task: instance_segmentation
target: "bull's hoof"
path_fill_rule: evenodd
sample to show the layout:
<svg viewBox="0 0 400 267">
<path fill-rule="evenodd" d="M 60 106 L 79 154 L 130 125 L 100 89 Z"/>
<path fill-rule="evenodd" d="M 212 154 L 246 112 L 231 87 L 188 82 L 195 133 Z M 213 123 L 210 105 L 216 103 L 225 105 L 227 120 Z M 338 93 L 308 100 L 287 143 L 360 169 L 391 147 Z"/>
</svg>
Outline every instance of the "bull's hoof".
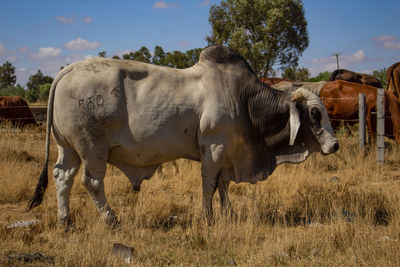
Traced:
<svg viewBox="0 0 400 267">
<path fill-rule="evenodd" d="M 206 224 L 210 226 L 214 224 L 215 222 L 214 216 L 213 216 L 212 212 L 203 212 L 201 217 L 202 221 L 206 223 Z"/>
<path fill-rule="evenodd" d="M 114 229 L 115 228 L 119 227 L 121 224 L 118 220 L 116 216 L 112 213 L 111 214 L 107 214 L 104 218 L 105 223 L 110 227 Z"/>
<path fill-rule="evenodd" d="M 76 225 L 72 223 L 72 221 L 70 217 L 66 217 L 68 218 L 63 218 L 58 220 L 58 225 L 66 230 L 64 231 L 66 232 L 71 232 L 76 230 Z"/>
<path fill-rule="evenodd" d="M 231 208 L 227 209 L 223 209 L 221 212 L 222 215 L 226 217 L 226 218 L 235 222 L 238 220 L 238 216 L 236 212 Z"/>
</svg>

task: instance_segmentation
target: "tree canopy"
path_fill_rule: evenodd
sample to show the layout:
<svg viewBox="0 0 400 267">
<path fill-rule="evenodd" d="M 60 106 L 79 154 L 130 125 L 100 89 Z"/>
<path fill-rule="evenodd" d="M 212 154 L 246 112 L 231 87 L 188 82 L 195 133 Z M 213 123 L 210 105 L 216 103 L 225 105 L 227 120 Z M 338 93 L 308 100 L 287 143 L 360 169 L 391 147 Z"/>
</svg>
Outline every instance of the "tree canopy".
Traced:
<svg viewBox="0 0 400 267">
<path fill-rule="evenodd" d="M 10 87 L 15 85 L 16 81 L 15 68 L 9 61 L 7 61 L 1 66 L 0 67 L 0 90 L 6 90 Z"/>
<path fill-rule="evenodd" d="M 221 1 L 220 5 L 213 5 L 210 9 L 209 21 L 212 27 L 212 35 L 205 37 L 209 44 L 219 44 L 226 45 L 236 50 L 246 58 L 253 69 L 257 73 L 259 77 L 274 76 L 276 66 L 283 70 L 289 67 L 297 66 L 299 57 L 309 44 L 307 25 L 301 0 L 271 0 L 267 1 L 263 0 L 227 0 Z"/>
<path fill-rule="evenodd" d="M 372 75 L 379 79 L 381 83 L 383 88 L 387 88 L 387 68 L 382 68 L 384 69 L 374 70 Z"/>
<path fill-rule="evenodd" d="M 39 69 L 37 73 L 35 74 L 30 76 L 29 79 L 28 83 L 26 85 L 28 89 L 27 93 L 27 97 L 30 102 L 35 102 L 40 99 L 47 99 L 47 94 L 45 97 L 43 94 L 44 90 L 45 91 L 44 87 L 41 91 L 40 86 L 46 84 L 50 84 L 53 82 L 53 78 L 49 76 L 44 76 L 40 69 Z M 42 95 L 41 93 L 42 90 Z"/>
<path fill-rule="evenodd" d="M 316 76 L 309 79 L 310 82 L 328 81 L 329 81 L 331 74 L 331 72 L 327 71 L 323 72 L 321 72 Z"/>
<path fill-rule="evenodd" d="M 153 56 L 147 48 L 143 46 L 137 51 L 133 51 L 122 55 L 122 58 L 128 60 L 135 60 L 143 62 L 150 63 L 157 65 L 166 66 L 174 68 L 187 68 L 192 66 L 198 62 L 200 53 L 203 50 L 199 48 L 188 50 L 184 52 L 179 51 L 165 52 L 161 46 L 155 46 Z M 113 56 L 113 58 L 120 58 L 117 56 Z"/>
<path fill-rule="evenodd" d="M 293 67 L 294 68 L 288 67 L 282 74 L 282 78 L 286 78 L 287 79 L 296 81 L 300 81 L 305 82 L 303 81 L 308 81 L 310 76 L 310 73 L 308 69 L 304 67 L 299 68 Z"/>
</svg>

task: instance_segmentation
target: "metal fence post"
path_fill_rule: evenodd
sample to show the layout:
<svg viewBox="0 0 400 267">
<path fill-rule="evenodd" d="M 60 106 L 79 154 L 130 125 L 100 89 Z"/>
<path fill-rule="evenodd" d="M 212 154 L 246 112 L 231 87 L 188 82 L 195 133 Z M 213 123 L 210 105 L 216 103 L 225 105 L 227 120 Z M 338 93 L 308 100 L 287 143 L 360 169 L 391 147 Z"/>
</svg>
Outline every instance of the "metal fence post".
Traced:
<svg viewBox="0 0 400 267">
<path fill-rule="evenodd" d="M 377 164 L 379 165 L 383 165 L 384 163 L 384 150 L 385 146 L 384 142 L 385 132 L 385 112 L 384 93 L 384 89 L 379 88 L 378 90 L 377 88 Z"/>
<path fill-rule="evenodd" d="M 359 144 L 360 148 L 364 148 L 364 147 L 366 143 L 366 108 L 365 101 L 366 97 L 365 94 L 359 94 Z"/>
</svg>

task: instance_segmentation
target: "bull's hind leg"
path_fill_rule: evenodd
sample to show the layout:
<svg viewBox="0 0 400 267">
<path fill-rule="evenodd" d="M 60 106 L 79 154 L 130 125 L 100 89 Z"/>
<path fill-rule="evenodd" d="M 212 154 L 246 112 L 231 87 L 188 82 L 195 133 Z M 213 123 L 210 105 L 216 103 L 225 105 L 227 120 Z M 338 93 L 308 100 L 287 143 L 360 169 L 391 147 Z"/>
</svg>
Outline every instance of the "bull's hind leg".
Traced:
<svg viewBox="0 0 400 267">
<path fill-rule="evenodd" d="M 75 176 L 79 169 L 80 165 L 80 159 L 77 153 L 72 149 L 68 147 L 63 147 L 58 144 L 58 159 L 53 171 L 54 175 L 57 194 L 58 210 L 58 219 L 61 224 L 70 224 L 69 205 L 69 200 L 70 192 L 73 182 Z"/>
<path fill-rule="evenodd" d="M 233 214 L 233 212 L 229 198 L 228 194 L 228 190 L 230 181 L 228 180 L 223 180 L 221 175 L 218 180 L 218 190 L 220 198 L 221 209 L 221 213 L 232 214 Z"/>
<path fill-rule="evenodd" d="M 101 214 L 103 215 L 106 222 L 110 224 L 116 224 L 117 220 L 112 210 L 108 204 L 105 196 L 104 185 L 104 179 L 106 171 L 107 163 L 105 159 L 100 156 L 103 153 L 92 152 L 93 157 L 84 157 L 83 165 L 82 182 L 84 186 L 87 190 L 94 201 L 96 206 Z"/>
</svg>

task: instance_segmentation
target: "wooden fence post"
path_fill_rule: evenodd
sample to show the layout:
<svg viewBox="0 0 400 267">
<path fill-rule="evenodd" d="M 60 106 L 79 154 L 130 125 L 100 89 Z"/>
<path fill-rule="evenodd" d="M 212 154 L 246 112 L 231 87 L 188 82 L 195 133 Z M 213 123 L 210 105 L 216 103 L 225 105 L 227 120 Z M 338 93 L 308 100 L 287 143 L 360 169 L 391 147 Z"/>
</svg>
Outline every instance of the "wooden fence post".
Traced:
<svg viewBox="0 0 400 267">
<path fill-rule="evenodd" d="M 385 133 L 385 112 L 384 93 L 384 89 L 378 88 L 377 91 L 377 164 L 379 165 L 383 165 L 384 163 L 384 151 L 385 145 L 384 141 Z"/>
<path fill-rule="evenodd" d="M 359 94 L 359 144 L 360 148 L 364 148 L 366 143 L 366 108 L 365 101 L 366 97 L 365 94 Z"/>
</svg>

